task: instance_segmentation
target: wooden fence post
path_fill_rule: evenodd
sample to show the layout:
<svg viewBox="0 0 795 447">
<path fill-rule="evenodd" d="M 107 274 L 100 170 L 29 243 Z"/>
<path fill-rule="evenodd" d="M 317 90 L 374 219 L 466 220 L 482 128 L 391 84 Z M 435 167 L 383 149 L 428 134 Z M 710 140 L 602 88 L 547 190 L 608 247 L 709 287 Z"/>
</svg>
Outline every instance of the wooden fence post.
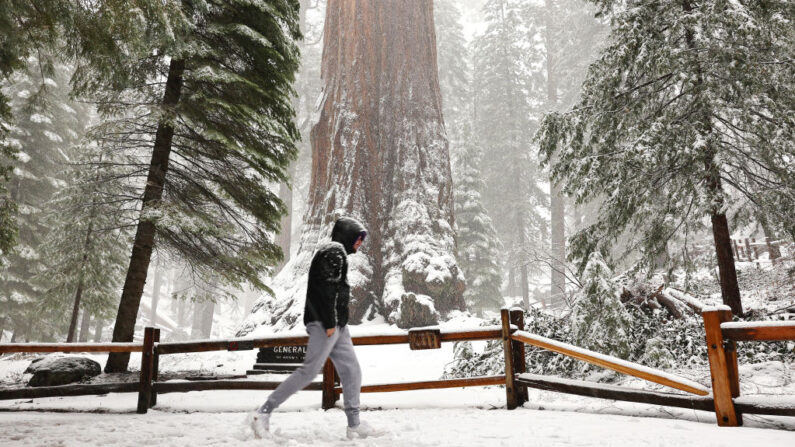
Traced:
<svg viewBox="0 0 795 447">
<path fill-rule="evenodd" d="M 512 350 L 515 374 L 525 373 L 526 371 L 525 343 L 518 341 L 512 341 Z M 510 323 L 517 326 L 518 330 L 524 330 L 525 324 L 524 311 L 521 309 L 511 309 L 509 313 L 510 317 Z M 516 384 L 518 400 L 516 405 L 520 406 L 528 401 L 528 390 L 526 386 L 520 384 Z"/>
<path fill-rule="evenodd" d="M 504 353 L 507 409 L 515 409 L 519 404 L 520 399 L 516 387 L 514 370 L 514 358 L 512 346 L 512 340 L 510 337 L 510 311 L 506 308 L 501 308 L 502 334 Z"/>
<path fill-rule="evenodd" d="M 152 385 L 153 358 L 154 334 L 155 329 L 151 327 L 146 327 L 144 331 L 144 335 L 142 355 L 139 384 L 139 390 L 137 410 L 137 414 L 146 414 L 148 410 L 151 397 Z"/>
<path fill-rule="evenodd" d="M 157 382 L 158 378 L 159 366 L 159 359 L 160 355 L 156 346 L 153 350 L 152 375 L 152 383 Z M 157 392 L 153 389 L 151 393 L 149 408 L 151 408 L 155 406 L 157 402 Z M 160 343 L 160 329 L 155 327 L 153 338 L 154 343 Z"/>
<path fill-rule="evenodd" d="M 748 238 L 745 238 L 744 240 L 745 248 L 747 255 L 748 260 L 750 263 L 753 259 L 751 247 Z"/>
<path fill-rule="evenodd" d="M 735 390 L 739 395 L 739 384 L 736 369 L 736 349 L 731 350 L 732 354 L 726 352 L 720 324 L 724 321 L 730 321 L 732 312 L 724 310 L 707 310 L 702 313 L 705 329 L 712 385 L 713 398 L 718 426 L 738 426 L 742 424 L 742 416 L 736 412 L 732 398 Z"/>
<path fill-rule="evenodd" d="M 768 255 L 772 265 L 776 265 L 776 260 L 782 256 L 777 246 L 772 243 L 770 238 L 766 236 L 765 241 L 768 251 Z"/>
<path fill-rule="evenodd" d="M 757 245 L 756 244 L 755 238 L 752 238 L 751 240 L 753 252 L 756 259 L 758 260 L 759 258 L 759 249 Z"/>
<path fill-rule="evenodd" d="M 739 261 L 739 255 L 740 255 L 738 247 L 737 240 L 735 239 L 731 239 L 732 245 L 734 252 L 735 259 Z"/>
<path fill-rule="evenodd" d="M 325 410 L 334 408 L 336 400 L 335 383 L 335 372 L 333 362 L 329 359 L 326 360 L 323 371 L 322 398 L 322 408 Z"/>
</svg>

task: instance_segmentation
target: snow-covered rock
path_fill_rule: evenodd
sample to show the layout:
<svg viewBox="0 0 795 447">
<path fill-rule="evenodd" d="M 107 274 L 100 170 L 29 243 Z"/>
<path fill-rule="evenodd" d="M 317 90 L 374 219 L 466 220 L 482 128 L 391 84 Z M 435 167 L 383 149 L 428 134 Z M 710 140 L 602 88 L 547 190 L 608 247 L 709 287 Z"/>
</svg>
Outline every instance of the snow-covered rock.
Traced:
<svg viewBox="0 0 795 447">
<path fill-rule="evenodd" d="M 29 367 L 25 370 L 26 374 L 34 374 L 27 385 L 33 387 L 63 385 L 81 381 L 86 378 L 94 377 L 101 373 L 101 367 L 96 361 L 82 357 L 43 357 L 33 361 Z"/>
</svg>

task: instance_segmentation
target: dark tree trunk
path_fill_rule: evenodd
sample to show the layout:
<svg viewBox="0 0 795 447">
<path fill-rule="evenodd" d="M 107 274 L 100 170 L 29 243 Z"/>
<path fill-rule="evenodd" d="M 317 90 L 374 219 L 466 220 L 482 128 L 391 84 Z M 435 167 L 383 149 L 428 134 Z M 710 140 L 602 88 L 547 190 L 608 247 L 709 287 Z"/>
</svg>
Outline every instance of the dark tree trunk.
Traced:
<svg viewBox="0 0 795 447">
<path fill-rule="evenodd" d="M 82 313 L 81 325 L 80 326 L 79 342 L 87 342 L 89 337 L 91 316 L 90 317 L 90 312 L 85 308 Z"/>
<path fill-rule="evenodd" d="M 75 341 L 76 328 L 81 299 L 84 287 L 84 280 L 85 270 L 88 259 L 92 235 L 93 231 L 95 203 L 96 199 L 92 199 L 92 211 L 90 214 L 89 221 L 83 248 L 83 254 L 80 266 L 80 271 L 74 301 L 71 319 L 67 337 L 67 343 Z"/>
<path fill-rule="evenodd" d="M 731 242 L 730 232 L 726 215 L 722 211 L 723 201 L 721 181 L 719 172 L 713 161 L 713 152 L 708 149 L 705 157 L 706 185 L 712 196 L 715 203 L 711 215 L 712 228 L 719 271 L 719 277 L 723 302 L 730 307 L 734 315 L 742 315 L 743 311 Z"/>
<path fill-rule="evenodd" d="M 71 318 L 66 342 L 70 343 L 75 341 L 76 337 L 75 338 L 76 333 L 80 304 L 83 288 L 83 281 L 82 276 L 78 281 L 78 285 L 75 294 Z"/>
<path fill-rule="evenodd" d="M 352 285 L 351 323 L 356 323 L 375 309 L 383 310 L 388 320 L 404 325 L 413 323 L 403 310 L 428 301 L 417 298 L 427 296 L 435 309 L 431 314 L 444 318 L 449 311 L 464 309 L 463 291 L 465 284 L 455 259 L 452 185 L 448 147 L 443 121 L 437 72 L 432 0 L 329 0 L 327 4 L 322 62 L 324 89 L 319 118 L 311 133 L 312 167 L 308 206 L 298 254 L 274 281 L 274 288 L 287 291 L 277 304 L 265 302 L 254 312 L 266 312 L 271 317 L 251 319 L 294 326 L 301 318 L 304 297 L 294 284 L 306 282 L 306 271 L 317 244 L 328 240 L 333 223 L 340 215 L 349 215 L 362 221 L 370 232 L 360 254 L 352 256 L 348 278 L 356 278 Z M 413 303 L 402 309 L 402 302 Z"/>
<path fill-rule="evenodd" d="M 734 260 L 731 246 L 730 233 L 726 215 L 723 213 L 713 213 L 711 217 L 712 227 L 719 270 L 719 274 L 723 303 L 731 307 L 733 315 L 742 315 L 743 311 Z"/>
<path fill-rule="evenodd" d="M 715 163 L 715 148 L 707 145 L 704 150 L 704 162 L 706 187 L 712 200 L 713 206 L 710 215 L 716 252 L 723 303 L 731 308 L 734 315 L 742 315 L 743 312 L 731 243 L 730 232 L 726 215 L 722 210 L 724 203 L 719 167 Z M 713 131 L 711 123 L 712 116 L 710 110 L 704 109 L 701 117 L 704 134 L 700 136 L 706 141 L 710 141 L 710 135 Z M 697 58 L 698 54 L 695 50 L 694 31 L 685 27 L 685 38 L 689 48 L 693 51 L 692 58 Z M 703 70 L 698 60 L 694 59 L 697 75 L 696 85 L 703 84 Z M 692 14 L 692 5 L 690 0 L 682 0 L 683 12 L 687 15 Z"/>
<path fill-rule="evenodd" d="M 113 333 L 112 342 L 132 342 L 134 333 L 134 327 L 147 274 L 155 239 L 155 226 L 153 221 L 141 219 L 138 224 L 129 266 L 122 293 Z M 174 129 L 167 119 L 159 124 L 156 132 L 149 172 L 143 198 L 141 215 L 148 211 L 149 207 L 156 205 L 162 198 L 168 166 Z M 163 101 L 164 108 L 171 109 L 178 103 L 183 82 L 182 77 L 185 65 L 183 60 L 171 59 Z M 127 370 L 130 353 L 110 353 L 104 372 L 123 372 Z"/>
</svg>

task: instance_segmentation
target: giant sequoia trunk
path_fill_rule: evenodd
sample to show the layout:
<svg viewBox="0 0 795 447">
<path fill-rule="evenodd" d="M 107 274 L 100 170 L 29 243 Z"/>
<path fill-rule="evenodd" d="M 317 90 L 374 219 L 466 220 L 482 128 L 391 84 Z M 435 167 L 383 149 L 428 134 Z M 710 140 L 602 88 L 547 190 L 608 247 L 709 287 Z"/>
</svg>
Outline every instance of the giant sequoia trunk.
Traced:
<svg viewBox="0 0 795 447">
<path fill-rule="evenodd" d="M 352 286 L 351 323 L 381 315 L 402 327 L 435 323 L 451 311 L 464 309 L 463 293 L 464 283 L 455 259 L 452 188 L 448 147 L 443 122 L 437 72 L 432 0 L 328 0 L 326 14 L 322 68 L 324 87 L 319 119 L 312 131 L 312 173 L 309 198 L 298 254 L 274 280 L 275 299 L 267 297 L 258 302 L 239 334 L 249 333 L 260 325 L 288 328 L 299 322 L 303 311 L 308 267 L 317 244 L 328 240 L 335 219 L 345 214 L 361 220 L 370 232 L 361 252 L 350 257 L 348 279 Z"/>
</svg>

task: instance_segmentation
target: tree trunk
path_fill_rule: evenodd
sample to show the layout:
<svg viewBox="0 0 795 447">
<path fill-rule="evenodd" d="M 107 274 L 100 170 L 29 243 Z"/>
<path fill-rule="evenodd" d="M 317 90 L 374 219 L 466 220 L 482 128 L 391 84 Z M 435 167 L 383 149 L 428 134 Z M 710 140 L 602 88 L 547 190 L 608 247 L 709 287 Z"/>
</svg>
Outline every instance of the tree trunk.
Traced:
<svg viewBox="0 0 795 447">
<path fill-rule="evenodd" d="M 94 342 L 99 343 L 101 342 L 102 338 L 104 323 L 104 322 L 101 318 L 97 317 L 95 319 L 95 323 Z"/>
<path fill-rule="evenodd" d="M 551 205 L 551 262 L 551 279 L 550 288 L 551 300 L 550 304 L 563 300 L 565 295 L 566 287 L 566 263 L 565 214 L 565 200 L 561 195 L 561 189 L 559 185 L 551 183 L 550 205 Z"/>
<path fill-rule="evenodd" d="M 414 323 L 402 315 L 402 302 L 433 304 L 428 314 L 444 318 L 449 311 L 464 309 L 463 291 L 465 284 L 455 259 L 452 184 L 448 146 L 443 122 L 436 62 L 436 49 L 432 0 L 329 0 L 327 4 L 322 65 L 324 88 L 319 120 L 311 131 L 312 165 L 309 201 L 298 254 L 273 282 L 279 300 L 262 300 L 240 333 L 248 333 L 260 323 L 292 328 L 300 319 L 303 309 L 307 269 L 317 244 L 327 241 L 334 221 L 343 214 L 361 220 L 370 232 L 360 252 L 351 258 L 348 278 L 352 278 L 351 323 L 356 323 L 382 309 L 387 319 L 405 325 Z"/>
<path fill-rule="evenodd" d="M 85 308 L 82 313 L 82 318 L 80 327 L 79 342 L 87 342 L 89 337 L 90 325 L 90 312 Z"/>
<path fill-rule="evenodd" d="M 195 302 L 193 306 L 194 307 L 191 331 L 191 338 L 196 339 L 205 339 L 210 338 L 212 329 L 213 318 L 215 310 L 215 303 L 210 300 L 200 302 Z"/>
<path fill-rule="evenodd" d="M 281 249 L 283 254 L 283 259 L 276 267 L 276 272 L 281 271 L 290 259 L 291 245 L 292 220 L 293 208 L 293 192 L 291 186 L 283 182 L 279 187 L 279 197 L 282 201 L 287 209 L 287 213 L 280 219 L 280 231 L 276 236 L 276 242 Z M 293 162 L 288 169 L 289 174 L 291 181 L 295 178 L 295 168 L 296 162 Z"/>
<path fill-rule="evenodd" d="M 566 243 L 565 238 L 565 201 L 561 191 L 561 186 L 550 179 L 550 213 L 551 253 L 550 305 L 565 298 L 566 285 L 565 280 Z M 547 111 L 557 111 L 559 107 L 557 77 L 555 70 L 557 64 L 555 42 L 556 34 L 553 29 L 556 24 L 554 16 L 554 6 L 551 0 L 545 0 L 545 37 L 546 71 Z"/>
<path fill-rule="evenodd" d="M 291 256 L 293 204 L 294 187 L 296 176 L 296 166 L 299 160 L 294 160 L 288 168 L 290 183 L 280 183 L 278 196 L 285 206 L 287 211 L 280 221 L 280 231 L 276 236 L 276 243 L 281 248 L 284 258 L 275 268 L 275 272 L 280 272 L 289 261 Z M 307 31 L 306 20 L 307 10 L 311 8 L 309 0 L 300 0 L 299 17 L 298 24 L 301 31 L 305 36 Z M 300 107 L 300 97 L 301 93 L 300 90 L 293 100 L 293 109 L 298 111 Z M 303 56 L 306 45 L 306 41 L 301 41 L 301 53 Z M 304 98 L 306 103 L 310 102 Z M 303 133 L 302 129 L 298 130 Z"/>
<path fill-rule="evenodd" d="M 196 339 L 203 338 L 201 334 L 202 319 L 202 315 L 203 309 L 200 302 L 193 302 L 191 307 L 193 308 L 192 316 L 191 329 L 191 338 Z"/>
<path fill-rule="evenodd" d="M 742 315 L 743 311 L 735 267 L 734 259 L 731 247 L 730 234 L 726 214 L 713 212 L 711 216 L 712 227 L 718 263 L 720 281 L 723 303 L 731 307 L 733 315 Z"/>
<path fill-rule="evenodd" d="M 130 262 L 122 293 L 113 333 L 112 342 L 132 342 L 134 333 L 134 327 L 146 278 L 155 239 L 155 226 L 153 221 L 140 219 L 138 224 L 133 246 Z M 162 198 L 168 166 L 174 129 L 169 120 L 165 118 L 158 126 L 155 137 L 151 162 L 143 198 L 141 216 L 145 215 L 149 208 L 158 204 Z M 174 106 L 178 103 L 183 82 L 182 78 L 185 64 L 183 60 L 171 59 L 163 100 L 163 107 L 173 113 Z M 110 353 L 105 368 L 105 372 L 123 372 L 127 370 L 130 353 Z"/>
<path fill-rule="evenodd" d="M 213 320 L 214 315 L 215 311 L 216 303 L 208 299 L 203 305 L 203 312 L 202 316 L 201 329 L 203 338 L 210 338 L 212 334 Z"/>
<path fill-rule="evenodd" d="M 180 328 L 184 327 L 186 323 L 187 305 L 185 299 L 179 299 L 177 306 L 177 321 Z"/>
<path fill-rule="evenodd" d="M 81 299 L 84 287 L 84 278 L 86 265 L 88 262 L 91 238 L 93 232 L 93 228 L 96 205 L 96 197 L 92 201 L 92 210 L 89 217 L 89 221 L 83 248 L 83 254 L 80 266 L 80 271 L 74 301 L 71 319 L 67 337 L 67 343 L 72 342 L 75 340 L 77 322 Z"/>
<path fill-rule="evenodd" d="M 773 244 L 770 242 L 775 240 L 775 233 L 771 230 L 766 218 L 762 216 L 759 220 L 767 245 L 769 259 L 772 261 L 781 257 L 781 253 L 779 249 L 777 244 Z"/>
<path fill-rule="evenodd" d="M 150 321 L 152 326 L 156 326 L 157 312 L 157 308 L 159 303 L 160 295 L 160 291 L 162 284 L 163 275 L 162 268 L 158 259 L 155 264 L 155 276 L 153 285 L 151 306 L 150 313 Z"/>
<path fill-rule="evenodd" d="M 730 232 L 726 215 L 721 211 L 723 207 L 723 199 L 720 175 L 713 159 L 713 152 L 708 148 L 705 157 L 706 186 L 712 196 L 713 207 L 711 215 L 711 220 L 719 273 L 719 278 L 723 303 L 731 308 L 734 315 L 742 315 L 743 311 L 731 242 Z"/>
<path fill-rule="evenodd" d="M 734 315 L 742 315 L 743 312 L 731 243 L 730 232 L 727 219 L 723 209 L 724 201 L 719 168 L 715 163 L 715 151 L 710 142 L 704 149 L 704 162 L 706 187 L 712 200 L 712 209 L 710 214 L 719 272 L 719 280 L 721 288 L 723 302 L 731 308 Z M 700 137 L 709 142 L 713 131 L 711 121 L 711 112 L 705 109 L 701 118 L 703 125 L 703 133 Z M 697 58 L 698 54 L 695 50 L 694 31 L 685 27 L 685 39 L 689 48 L 693 51 L 692 57 Z M 698 60 L 694 59 L 697 76 L 696 85 L 703 84 L 703 70 Z M 692 14 L 692 5 L 690 0 L 682 0 L 683 12 L 687 15 Z"/>
<path fill-rule="evenodd" d="M 83 278 L 81 277 L 78 281 L 78 285 L 76 290 L 72 312 L 66 343 L 70 343 L 75 341 L 76 337 L 75 338 L 80 305 L 83 287 Z"/>
</svg>

